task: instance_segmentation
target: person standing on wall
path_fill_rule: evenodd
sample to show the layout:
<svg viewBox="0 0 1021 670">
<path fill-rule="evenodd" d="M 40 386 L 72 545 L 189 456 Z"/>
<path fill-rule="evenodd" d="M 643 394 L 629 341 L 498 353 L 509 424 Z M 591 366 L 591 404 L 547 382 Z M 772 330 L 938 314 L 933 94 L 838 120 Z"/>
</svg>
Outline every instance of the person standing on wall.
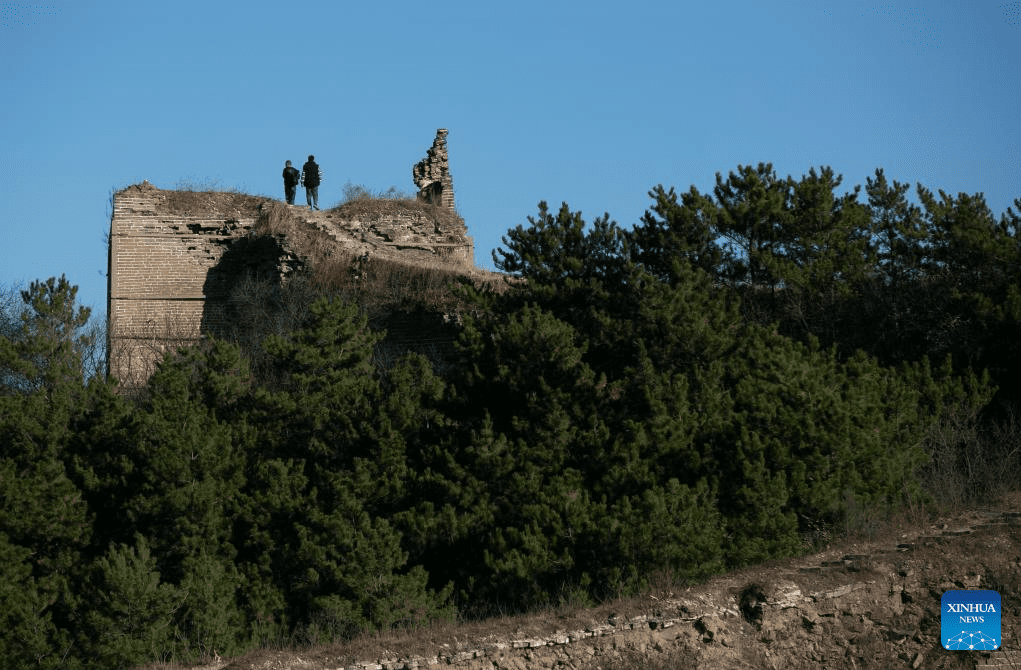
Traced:
<svg viewBox="0 0 1021 670">
<path fill-rule="evenodd" d="M 309 209 L 319 210 L 318 203 L 318 188 L 321 182 L 321 171 L 314 159 L 314 155 L 309 155 L 308 160 L 304 165 L 302 169 L 302 176 L 303 184 L 306 190 L 306 198 Z"/>
<path fill-rule="evenodd" d="M 287 159 L 283 172 L 283 176 L 285 191 L 285 196 L 287 204 L 294 205 L 296 189 L 301 179 L 301 174 L 297 169 L 293 167 L 291 161 Z"/>
</svg>

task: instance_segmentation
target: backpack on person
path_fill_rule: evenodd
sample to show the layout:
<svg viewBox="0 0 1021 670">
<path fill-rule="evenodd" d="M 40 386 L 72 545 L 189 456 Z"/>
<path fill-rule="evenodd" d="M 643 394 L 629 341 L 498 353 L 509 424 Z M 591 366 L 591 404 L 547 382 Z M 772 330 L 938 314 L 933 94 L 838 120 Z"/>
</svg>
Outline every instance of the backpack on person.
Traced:
<svg viewBox="0 0 1021 670">
<path fill-rule="evenodd" d="M 320 186 L 320 172 L 317 164 L 313 162 L 308 162 L 304 167 L 304 184 L 306 188 L 314 188 Z"/>
</svg>

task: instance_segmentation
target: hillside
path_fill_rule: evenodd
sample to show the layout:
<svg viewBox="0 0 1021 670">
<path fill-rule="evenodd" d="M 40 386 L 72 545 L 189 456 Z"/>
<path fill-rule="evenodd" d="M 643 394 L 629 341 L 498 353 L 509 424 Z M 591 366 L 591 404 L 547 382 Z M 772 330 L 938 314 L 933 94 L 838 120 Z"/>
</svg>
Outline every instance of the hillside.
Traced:
<svg viewBox="0 0 1021 670">
<path fill-rule="evenodd" d="M 456 262 L 437 268 L 393 254 L 452 260 L 449 220 L 397 220 L 409 206 L 378 197 L 371 211 L 315 213 L 266 201 L 251 220 L 140 219 L 139 227 L 184 226 L 191 244 L 223 248 L 204 284 L 203 326 L 242 346 L 211 342 L 163 365 L 131 421 L 109 432 L 105 418 L 80 452 L 103 457 L 103 472 L 83 480 L 91 504 L 111 510 L 93 541 L 98 549 L 119 541 L 112 559 L 133 551 L 141 570 L 156 555 L 162 580 L 189 605 L 150 626 L 159 644 L 189 645 L 162 658 L 195 659 L 296 645 L 323 667 L 392 667 L 460 663 L 488 667 L 661 665 L 855 667 L 960 663 L 938 649 L 931 602 L 952 586 L 992 586 L 1014 603 L 1014 535 L 989 536 L 986 520 L 1013 521 L 1016 504 L 958 534 L 962 520 L 948 519 L 929 530 L 920 509 L 930 493 L 945 510 L 991 500 L 1016 486 L 1018 430 L 1009 406 L 993 406 L 991 377 L 948 355 L 945 339 L 915 343 L 904 330 L 878 358 L 844 337 L 843 316 L 895 309 L 877 283 L 883 257 L 862 256 L 864 271 L 849 275 L 813 255 L 788 260 L 783 291 L 759 291 L 763 278 L 706 243 L 719 237 L 679 238 L 698 212 L 673 210 L 666 194 L 661 207 L 628 232 L 604 216 L 586 224 L 580 213 L 540 203 L 539 214 L 508 233 L 496 266 L 523 279 L 500 292 L 474 291 Z M 389 359 L 377 323 L 406 323 L 408 339 L 441 345 L 444 329 L 458 332 L 457 357 Z M 138 550 L 128 545 L 120 508 L 137 516 Z M 856 210 L 865 233 L 882 223 L 883 211 Z M 927 292 L 946 271 L 936 262 L 916 284 Z M 661 659 L 617 658 L 637 634 L 635 645 Z M 814 222 L 812 210 L 797 203 L 783 217 Z M 880 535 L 877 523 L 889 515 L 910 520 Z M 464 628 L 433 627 L 454 620 L 477 622 Z M 895 355 L 908 342 L 922 357 Z M 824 274 L 833 287 L 821 293 L 815 280 Z M 789 559 L 824 548 L 811 562 Z M 500 615 L 540 612 L 503 623 Z M 194 591 L 203 578 L 216 590 Z M 333 640 L 363 640 L 335 649 Z M 393 637 L 406 628 L 427 632 Z"/>
<path fill-rule="evenodd" d="M 892 526 L 877 534 L 858 533 L 858 538 L 808 556 L 766 563 L 726 574 L 689 589 L 663 582 L 644 594 L 591 609 L 562 608 L 534 614 L 404 633 L 382 634 L 341 645 L 322 644 L 311 648 L 259 652 L 198 666 L 199 670 L 318 670 L 365 669 L 396 670 L 446 665 L 467 670 L 533 670 L 559 668 L 622 670 L 626 668 L 841 668 L 910 668 L 915 669 L 1013 667 L 1021 662 L 1021 495 L 1015 493 L 993 505 L 945 517 L 913 528 Z M 940 596 L 949 589 L 990 589 L 1001 593 L 1005 650 L 994 652 L 945 651 L 940 645 Z"/>
</svg>

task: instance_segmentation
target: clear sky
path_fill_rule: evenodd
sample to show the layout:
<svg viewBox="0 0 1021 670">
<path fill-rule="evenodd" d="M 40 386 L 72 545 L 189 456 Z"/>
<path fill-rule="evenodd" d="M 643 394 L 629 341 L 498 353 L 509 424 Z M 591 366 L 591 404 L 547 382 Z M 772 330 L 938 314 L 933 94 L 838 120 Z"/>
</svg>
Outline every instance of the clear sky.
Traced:
<svg viewBox="0 0 1021 670">
<path fill-rule="evenodd" d="M 448 145 L 457 206 L 476 242 L 476 264 L 492 268 L 491 251 L 507 231 L 535 213 L 540 200 L 582 211 L 588 221 L 605 212 L 624 227 L 636 223 L 650 203 L 647 192 L 657 184 L 710 191 L 717 173 L 771 161 L 779 174 L 799 177 L 815 166 L 830 165 L 850 188 L 883 167 L 890 178 L 956 194 L 983 192 L 997 217 L 1021 195 L 1021 2 L 946 0 L 876 5 L 868 2 L 720 2 L 564 0 L 360 2 L 50 0 L 47 4 L 0 3 L 0 168 L 0 282 L 6 285 L 63 274 L 80 287 L 81 301 L 105 312 L 110 193 L 144 179 L 168 189 L 183 181 L 209 182 L 283 199 L 281 172 L 286 158 L 300 166 L 311 152 L 324 169 L 320 206 L 337 204 L 346 181 L 376 190 L 414 190 L 410 170 L 431 145 L 437 128 L 449 128 Z"/>
</svg>

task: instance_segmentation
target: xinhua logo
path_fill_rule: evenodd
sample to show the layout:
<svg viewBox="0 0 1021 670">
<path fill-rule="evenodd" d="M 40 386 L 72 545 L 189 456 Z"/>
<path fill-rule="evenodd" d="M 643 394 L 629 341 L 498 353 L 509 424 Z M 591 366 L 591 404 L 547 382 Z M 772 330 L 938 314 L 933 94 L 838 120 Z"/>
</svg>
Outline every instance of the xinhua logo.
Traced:
<svg viewBox="0 0 1021 670">
<path fill-rule="evenodd" d="M 1001 643 L 1001 598 L 997 592 L 986 590 L 952 590 L 944 593 L 941 600 L 941 638 L 944 648 L 950 650 L 997 650 Z"/>
</svg>

